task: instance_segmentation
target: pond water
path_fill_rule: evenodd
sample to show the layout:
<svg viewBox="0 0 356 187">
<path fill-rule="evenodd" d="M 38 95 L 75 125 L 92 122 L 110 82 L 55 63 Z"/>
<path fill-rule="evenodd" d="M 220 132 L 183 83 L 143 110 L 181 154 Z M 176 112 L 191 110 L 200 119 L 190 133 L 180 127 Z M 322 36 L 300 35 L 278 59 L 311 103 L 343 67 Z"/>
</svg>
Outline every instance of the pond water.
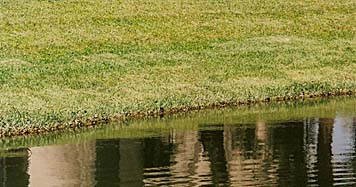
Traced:
<svg viewBox="0 0 356 187">
<path fill-rule="evenodd" d="M 166 186 L 329 186 L 355 186 L 356 179 L 356 100 L 352 98 L 339 98 L 331 100 L 306 101 L 302 102 L 241 107 L 184 114 L 156 119 L 136 121 L 123 124 L 111 124 L 93 129 L 40 136 L 24 137 L 0 140 L 0 186 Z"/>
</svg>

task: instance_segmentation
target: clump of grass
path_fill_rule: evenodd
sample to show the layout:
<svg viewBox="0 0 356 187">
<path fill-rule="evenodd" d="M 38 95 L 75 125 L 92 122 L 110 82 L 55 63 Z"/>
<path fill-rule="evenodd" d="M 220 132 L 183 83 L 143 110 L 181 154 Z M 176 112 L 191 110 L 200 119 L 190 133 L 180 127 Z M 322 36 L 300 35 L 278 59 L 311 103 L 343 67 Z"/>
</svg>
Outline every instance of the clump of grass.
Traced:
<svg viewBox="0 0 356 187">
<path fill-rule="evenodd" d="M 1 129 L 6 132 L 17 127 L 36 128 L 52 128 L 54 124 L 69 122 L 78 119 L 83 121 L 94 116 L 120 116 L 135 113 L 150 113 L 154 111 L 193 108 L 222 104 L 264 100 L 278 100 L 290 98 L 354 93 L 356 88 L 355 27 L 356 21 L 353 11 L 356 7 L 356 3 L 343 1 L 253 1 L 193 1 L 189 0 L 177 1 L 170 0 L 126 1 L 109 0 L 105 1 L 46 1 L 2 0 L 0 5 L 0 103 Z"/>
</svg>

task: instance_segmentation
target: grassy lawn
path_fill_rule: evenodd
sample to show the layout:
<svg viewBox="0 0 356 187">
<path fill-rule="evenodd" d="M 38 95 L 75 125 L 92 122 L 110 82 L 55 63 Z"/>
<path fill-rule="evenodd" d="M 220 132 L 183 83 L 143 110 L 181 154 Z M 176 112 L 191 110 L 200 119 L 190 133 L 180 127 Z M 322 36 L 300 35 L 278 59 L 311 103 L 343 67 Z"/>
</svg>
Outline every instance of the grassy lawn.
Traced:
<svg viewBox="0 0 356 187">
<path fill-rule="evenodd" d="M 17 129 L 42 127 L 49 128 L 56 124 L 98 115 L 111 117 L 125 113 L 154 111 L 161 108 L 166 109 L 209 105 L 220 102 L 232 102 L 261 99 L 270 97 L 299 95 L 303 93 L 314 94 L 332 92 L 342 89 L 355 91 L 356 84 L 356 2 L 344 0 L 313 0 L 309 1 L 291 0 L 282 1 L 192 0 L 63 0 L 0 0 L 0 131 L 7 133 Z"/>
</svg>

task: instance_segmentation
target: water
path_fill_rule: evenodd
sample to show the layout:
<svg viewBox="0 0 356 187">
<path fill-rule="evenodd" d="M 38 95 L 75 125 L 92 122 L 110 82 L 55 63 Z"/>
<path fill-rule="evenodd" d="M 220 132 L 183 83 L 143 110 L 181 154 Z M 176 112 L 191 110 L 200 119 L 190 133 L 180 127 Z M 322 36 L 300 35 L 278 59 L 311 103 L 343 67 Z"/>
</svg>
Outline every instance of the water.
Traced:
<svg viewBox="0 0 356 187">
<path fill-rule="evenodd" d="M 317 186 L 356 186 L 356 99 L 341 98 L 336 100 L 326 100 L 274 105 L 246 107 L 202 112 L 191 114 L 114 125 L 78 132 L 70 132 L 45 136 L 38 136 L 0 140 L 0 186 Z"/>
</svg>

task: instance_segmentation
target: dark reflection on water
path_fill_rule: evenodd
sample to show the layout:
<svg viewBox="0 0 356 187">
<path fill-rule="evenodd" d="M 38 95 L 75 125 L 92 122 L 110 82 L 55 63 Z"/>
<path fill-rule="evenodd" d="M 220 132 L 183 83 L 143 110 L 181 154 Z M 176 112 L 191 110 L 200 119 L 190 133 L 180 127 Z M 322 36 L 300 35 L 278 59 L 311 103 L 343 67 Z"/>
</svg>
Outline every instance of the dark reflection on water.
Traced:
<svg viewBox="0 0 356 187">
<path fill-rule="evenodd" d="M 28 162 L 27 153 L 27 149 L 17 149 L 19 150 L 15 150 L 7 151 L 7 155 L 3 157 L 0 157 L 0 186 L 27 186 L 29 183 L 29 176 L 27 172 L 27 169 L 29 165 Z"/>
<path fill-rule="evenodd" d="M 0 152 L 0 181 L 2 186 L 51 186 L 55 184 L 59 186 L 156 186 L 160 185 L 183 186 L 211 186 L 215 185 L 234 186 L 354 186 L 356 182 L 355 132 L 356 126 L 356 119 L 352 117 L 314 118 L 309 117 L 298 120 L 269 123 L 259 120 L 252 124 L 241 124 L 237 125 L 229 124 L 200 125 L 194 130 L 178 130 L 174 128 L 158 137 L 103 139 L 98 139 L 78 144 L 72 144 L 30 148 L 31 154 L 25 149 Z"/>
</svg>

